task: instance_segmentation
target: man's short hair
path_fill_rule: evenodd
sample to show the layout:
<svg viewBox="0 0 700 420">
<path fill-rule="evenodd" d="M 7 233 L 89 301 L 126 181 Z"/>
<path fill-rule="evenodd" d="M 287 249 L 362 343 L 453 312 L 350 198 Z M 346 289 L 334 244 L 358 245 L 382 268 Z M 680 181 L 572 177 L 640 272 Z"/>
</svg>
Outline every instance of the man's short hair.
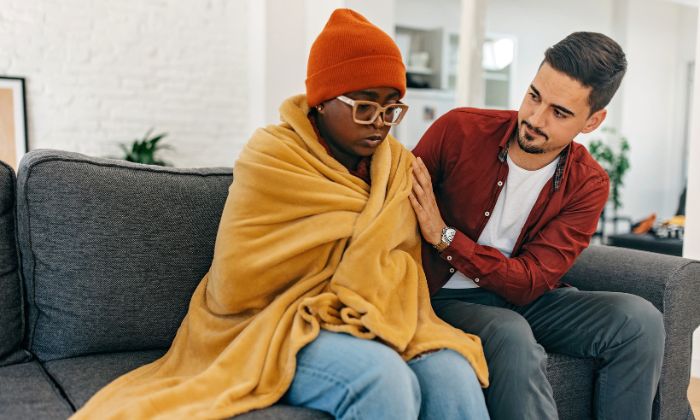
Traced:
<svg viewBox="0 0 700 420">
<path fill-rule="evenodd" d="M 627 68 L 627 61 L 624 52 L 618 43 L 607 36 L 600 33 L 588 32 L 574 32 L 553 46 L 546 50 L 543 63 L 547 63 L 553 68 L 568 75 L 585 86 L 591 88 L 589 99 L 591 114 L 606 107 L 619 87 Z"/>
</svg>

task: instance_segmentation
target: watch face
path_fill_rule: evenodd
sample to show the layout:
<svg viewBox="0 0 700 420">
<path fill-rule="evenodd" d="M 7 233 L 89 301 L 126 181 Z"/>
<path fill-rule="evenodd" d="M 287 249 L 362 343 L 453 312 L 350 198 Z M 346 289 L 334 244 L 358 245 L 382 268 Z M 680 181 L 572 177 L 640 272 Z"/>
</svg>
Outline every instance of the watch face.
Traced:
<svg viewBox="0 0 700 420">
<path fill-rule="evenodd" d="M 448 243 L 449 243 L 453 240 L 456 233 L 456 230 L 452 228 L 450 228 L 446 230 L 445 233 L 443 240 Z"/>
</svg>

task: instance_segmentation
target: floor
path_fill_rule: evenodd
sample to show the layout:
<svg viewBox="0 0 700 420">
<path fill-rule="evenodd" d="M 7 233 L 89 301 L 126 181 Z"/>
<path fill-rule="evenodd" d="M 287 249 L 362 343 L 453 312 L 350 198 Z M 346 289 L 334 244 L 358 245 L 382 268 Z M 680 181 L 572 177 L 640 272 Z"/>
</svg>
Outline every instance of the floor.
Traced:
<svg viewBox="0 0 700 420">
<path fill-rule="evenodd" d="M 688 398 L 694 414 L 696 418 L 700 418 L 700 379 L 691 377 L 690 385 L 688 391 Z"/>
</svg>

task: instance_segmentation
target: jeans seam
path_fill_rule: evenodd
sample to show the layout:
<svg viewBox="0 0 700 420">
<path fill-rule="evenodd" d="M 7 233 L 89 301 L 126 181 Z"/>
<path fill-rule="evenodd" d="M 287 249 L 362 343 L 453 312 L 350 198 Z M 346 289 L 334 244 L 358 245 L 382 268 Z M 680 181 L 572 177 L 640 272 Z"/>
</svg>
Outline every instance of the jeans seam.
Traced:
<svg viewBox="0 0 700 420">
<path fill-rule="evenodd" d="M 343 400 L 349 399 L 354 400 L 356 399 L 356 393 L 345 379 L 339 380 L 334 376 L 330 375 L 324 371 L 316 369 L 315 367 L 298 364 L 297 370 L 303 371 L 313 377 L 327 381 L 337 386 L 340 386 L 347 390 L 348 394 Z M 359 419 L 355 406 L 351 404 L 348 408 L 346 415 L 342 418 Z M 330 413 L 337 417 L 339 413 Z"/>
<path fill-rule="evenodd" d="M 438 350 L 431 352 L 420 354 L 415 357 L 407 362 L 408 366 L 412 366 L 428 359 L 432 356 L 440 353 L 448 349 L 438 349 Z"/>
</svg>

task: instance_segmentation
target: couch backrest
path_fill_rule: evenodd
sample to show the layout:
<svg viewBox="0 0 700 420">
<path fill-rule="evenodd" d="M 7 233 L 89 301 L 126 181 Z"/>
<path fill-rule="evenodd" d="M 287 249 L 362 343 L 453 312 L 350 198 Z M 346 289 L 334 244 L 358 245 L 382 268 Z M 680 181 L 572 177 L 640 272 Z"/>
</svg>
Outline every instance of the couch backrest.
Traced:
<svg viewBox="0 0 700 420">
<path fill-rule="evenodd" d="M 25 358 L 25 353 L 20 349 L 23 333 L 23 319 L 21 286 L 19 276 L 18 257 L 15 242 L 15 176 L 12 168 L 0 160 L 0 366 L 20 361 Z"/>
<path fill-rule="evenodd" d="M 162 168 L 88 157 L 74 153 L 40 150 L 28 153 L 20 164 L 17 184 L 19 244 L 28 305 L 27 346 L 42 361 L 93 353 L 168 348 L 187 310 L 191 294 L 210 266 L 217 228 L 232 176 L 232 170 L 223 168 L 191 169 Z"/>
</svg>

